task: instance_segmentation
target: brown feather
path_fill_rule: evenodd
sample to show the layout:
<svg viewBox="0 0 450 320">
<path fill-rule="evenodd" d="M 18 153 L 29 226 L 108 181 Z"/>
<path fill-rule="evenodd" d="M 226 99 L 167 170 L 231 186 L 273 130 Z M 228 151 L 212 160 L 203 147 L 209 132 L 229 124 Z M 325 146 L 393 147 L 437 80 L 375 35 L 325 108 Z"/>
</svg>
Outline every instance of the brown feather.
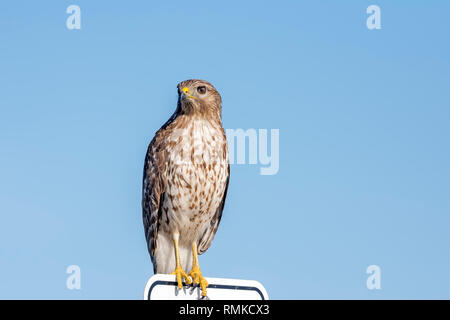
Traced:
<svg viewBox="0 0 450 320">
<path fill-rule="evenodd" d="M 180 93 L 176 110 L 170 118 L 156 133 L 148 148 L 144 168 L 142 205 L 144 228 L 149 252 L 156 272 L 169 272 L 166 267 L 159 268 L 161 258 L 158 249 L 158 236 L 162 231 L 167 238 L 176 233 L 180 233 L 180 246 L 190 245 L 188 241 L 197 241 L 199 254 L 205 252 L 211 244 L 220 222 L 225 202 L 229 179 L 230 168 L 228 162 L 227 143 L 221 120 L 221 96 L 209 82 L 201 80 L 186 80 L 178 85 L 179 92 L 185 87 L 190 88 L 194 98 L 187 98 Z M 205 86 L 207 90 L 205 95 L 193 91 L 199 86 Z M 166 257 L 171 263 L 174 257 Z"/>
</svg>

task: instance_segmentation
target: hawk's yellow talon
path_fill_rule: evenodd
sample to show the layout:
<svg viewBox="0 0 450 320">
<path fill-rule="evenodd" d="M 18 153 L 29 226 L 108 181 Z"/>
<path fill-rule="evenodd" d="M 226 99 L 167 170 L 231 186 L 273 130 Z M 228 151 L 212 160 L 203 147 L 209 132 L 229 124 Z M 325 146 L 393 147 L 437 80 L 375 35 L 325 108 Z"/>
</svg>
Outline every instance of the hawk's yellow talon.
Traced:
<svg viewBox="0 0 450 320">
<path fill-rule="evenodd" d="M 208 282 L 207 281 L 203 276 L 200 269 L 199 265 L 198 256 L 198 251 L 196 242 L 192 242 L 193 261 L 193 265 L 192 269 L 188 275 L 192 277 L 193 283 L 195 286 L 196 284 L 200 285 L 202 297 L 206 297 L 207 293 Z"/>
<path fill-rule="evenodd" d="M 174 272 L 170 273 L 173 275 L 176 275 L 176 277 L 178 285 L 178 289 L 180 289 L 181 290 L 183 285 L 182 283 L 182 279 L 184 279 L 184 280 L 187 285 L 191 284 L 191 280 L 190 279 L 183 269 L 181 267 L 177 267 Z"/>
<path fill-rule="evenodd" d="M 206 279 L 203 276 L 198 265 L 194 265 L 192 269 L 189 274 L 190 277 L 192 277 L 193 283 L 193 285 L 197 285 L 196 284 L 200 285 L 201 291 L 202 291 L 201 294 L 204 298 L 207 294 L 207 291 L 208 283 Z"/>
</svg>

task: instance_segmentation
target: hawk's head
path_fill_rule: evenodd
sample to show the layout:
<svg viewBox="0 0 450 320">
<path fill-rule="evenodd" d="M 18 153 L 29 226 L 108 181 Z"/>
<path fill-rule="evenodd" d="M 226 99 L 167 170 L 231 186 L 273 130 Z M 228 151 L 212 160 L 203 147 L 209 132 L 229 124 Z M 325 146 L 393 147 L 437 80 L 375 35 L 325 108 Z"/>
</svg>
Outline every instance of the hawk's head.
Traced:
<svg viewBox="0 0 450 320">
<path fill-rule="evenodd" d="M 178 89 L 178 107 L 180 111 L 186 114 L 196 114 L 208 116 L 220 116 L 221 112 L 221 97 L 220 95 L 213 85 L 206 81 L 197 79 L 191 79 L 179 83 L 177 87 Z"/>
</svg>

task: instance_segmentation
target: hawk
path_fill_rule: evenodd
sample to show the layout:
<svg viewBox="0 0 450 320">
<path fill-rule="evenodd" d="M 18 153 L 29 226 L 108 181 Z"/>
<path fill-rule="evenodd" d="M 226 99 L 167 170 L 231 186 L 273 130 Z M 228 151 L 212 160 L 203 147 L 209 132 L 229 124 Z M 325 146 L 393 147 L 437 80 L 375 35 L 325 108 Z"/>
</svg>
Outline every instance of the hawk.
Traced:
<svg viewBox="0 0 450 320">
<path fill-rule="evenodd" d="M 155 273 L 175 274 L 179 290 L 182 289 L 182 279 L 188 285 L 192 283 L 201 287 L 202 297 L 206 296 L 208 284 L 200 269 L 198 257 L 209 248 L 218 228 L 224 207 L 230 173 L 227 142 L 221 119 L 221 96 L 211 83 L 203 80 L 194 79 L 184 81 L 178 84 L 178 101 L 176 110 L 166 123 L 158 130 L 150 143 L 146 154 L 143 177 L 143 194 L 142 203 L 144 230 L 148 248 Z M 191 270 L 187 275 L 185 270 Z"/>
</svg>

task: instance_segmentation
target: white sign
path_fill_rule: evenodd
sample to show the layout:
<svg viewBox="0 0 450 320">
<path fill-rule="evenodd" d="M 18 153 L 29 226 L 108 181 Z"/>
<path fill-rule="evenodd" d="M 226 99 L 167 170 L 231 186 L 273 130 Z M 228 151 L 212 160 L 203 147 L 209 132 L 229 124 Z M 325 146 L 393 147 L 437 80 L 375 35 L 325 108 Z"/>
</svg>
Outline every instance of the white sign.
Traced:
<svg viewBox="0 0 450 320">
<path fill-rule="evenodd" d="M 209 284 L 207 288 L 207 295 L 206 299 L 215 300 L 269 300 L 268 295 L 264 287 L 258 281 L 215 278 L 206 278 Z M 160 274 L 156 274 L 149 279 L 144 290 L 144 300 L 197 300 L 201 299 L 201 291 L 200 287 L 184 286 L 180 291 L 177 287 L 175 275 Z"/>
</svg>

